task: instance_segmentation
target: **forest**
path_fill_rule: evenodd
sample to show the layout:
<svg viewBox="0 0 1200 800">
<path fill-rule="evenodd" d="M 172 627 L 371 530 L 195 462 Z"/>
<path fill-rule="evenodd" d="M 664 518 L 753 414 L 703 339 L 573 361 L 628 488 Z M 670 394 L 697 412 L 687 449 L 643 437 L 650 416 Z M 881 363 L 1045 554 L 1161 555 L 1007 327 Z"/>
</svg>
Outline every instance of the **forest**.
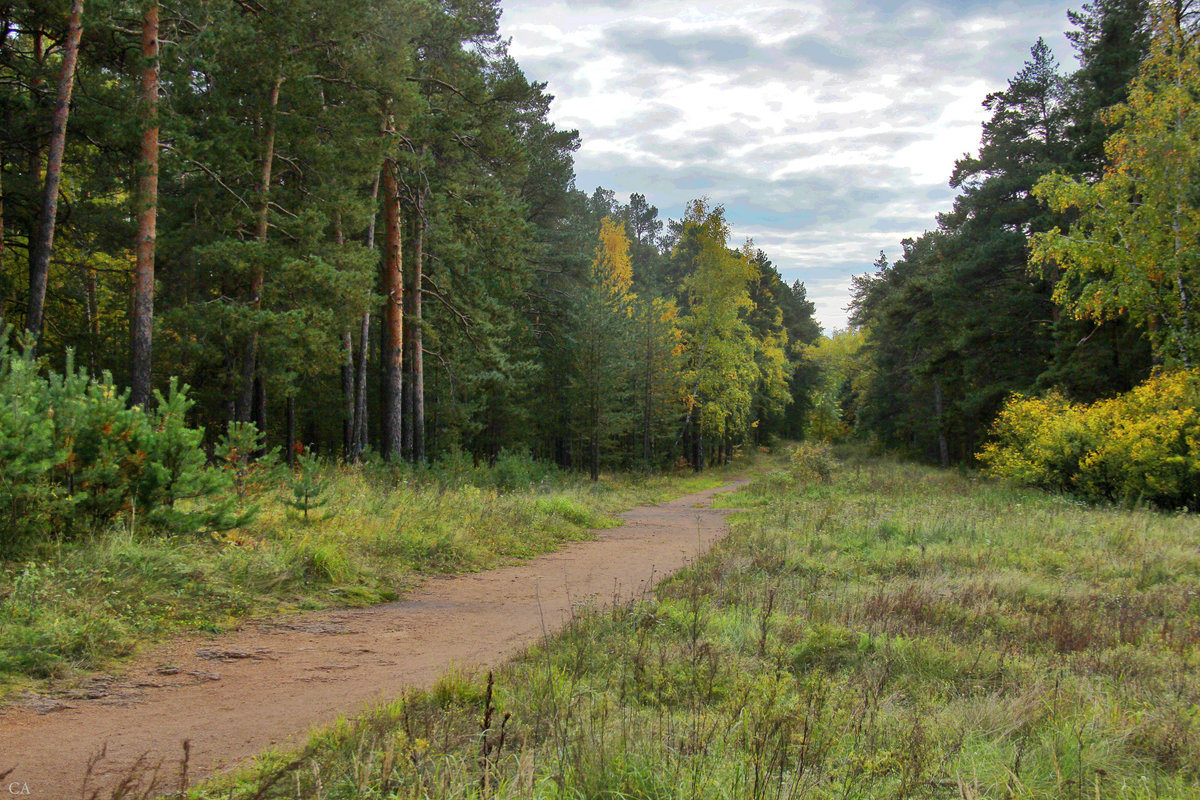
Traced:
<svg viewBox="0 0 1200 800">
<path fill-rule="evenodd" d="M 644 194 L 578 189 L 572 164 L 580 136 L 550 122 L 547 86 L 527 78 L 499 35 L 499 1 L 356 0 L 348 3 L 199 0 L 177 3 L 79 1 L 0 5 L 0 312 L 9 328 L 3 383 L 15 402 L 3 427 L 8 518 L 61 520 L 82 502 L 93 528 L 141 503 L 172 515 L 176 500 L 205 496 L 202 462 L 244 465 L 274 451 L 291 466 L 298 453 L 423 465 L 457 457 L 488 464 L 513 453 L 598 477 L 602 469 L 702 468 L 781 439 L 857 439 L 936 463 L 981 465 L 997 475 L 1100 499 L 1190 505 L 1199 499 L 1193 431 L 1200 339 L 1197 178 L 1199 69 L 1194 8 L 1184 0 L 1094 0 L 1068 16 L 1078 69 L 1066 73 L 1043 39 L 1006 87 L 987 96 L 980 149 L 957 160 L 949 183 L 960 193 L 935 226 L 853 281 L 850 329 L 823 336 L 802 282 L 789 283 L 754 242 L 734 243 L 720 198 L 692 200 L 679 220 L 663 219 Z"/>
<path fill-rule="evenodd" d="M 882 251 L 872 273 L 854 279 L 850 329 L 823 341 L 813 356 L 826 370 L 814 397 L 814 428 L 831 436 L 859 435 L 935 463 L 984 464 L 995 474 L 1100 500 L 1153 501 L 1162 505 L 1195 507 L 1200 494 L 1196 441 L 1197 359 L 1200 354 L 1200 262 L 1197 257 L 1200 132 L 1196 8 L 1184 1 L 1094 0 L 1068 16 L 1078 69 L 1065 73 L 1043 39 L 1005 89 L 988 95 L 980 149 L 957 160 L 949 184 L 959 190 L 953 206 L 924 235 L 904 241 L 894 261 Z"/>
<path fill-rule="evenodd" d="M 527 77 L 500 34 L 500 0 L 0 0 L 0 783 L 35 797 L 327 800 L 438 798 L 944 798 L 1200 798 L 1200 61 L 1200 13 L 1191 0 L 1090 0 L 1068 16 L 1077 69 L 1065 70 L 1043 39 L 1005 87 L 987 96 L 980 147 L 954 164 L 954 205 L 852 282 L 849 328 L 823 333 L 807 291 L 752 241 L 737 242 L 722 197 L 695 197 L 676 219 L 662 218 L 647 194 L 575 185 L 579 134 L 551 122 L 549 86 Z"/>
<path fill-rule="evenodd" d="M 596 475 L 600 468 L 726 462 L 736 445 L 801 434 L 806 400 L 801 348 L 821 335 L 802 284 L 786 285 L 764 251 L 732 241 L 721 205 L 698 198 L 679 220 L 662 220 L 644 195 L 578 190 L 571 160 L 580 138 L 549 123 L 547 86 L 527 79 L 498 34 L 497 0 L 355 0 L 349 3 L 198 0 L 177 3 L 80 1 L 0 4 L 0 181 L 0 312 L 14 330 L 13 352 L 34 348 L 48 370 L 83 369 L 148 410 L 173 378 L 189 388 L 188 424 L 205 430 L 209 453 L 231 424 L 252 423 L 265 438 L 256 449 L 312 450 L 354 462 L 365 454 L 422 463 L 462 451 L 491 463 L 504 451 L 527 453 Z"/>
</svg>

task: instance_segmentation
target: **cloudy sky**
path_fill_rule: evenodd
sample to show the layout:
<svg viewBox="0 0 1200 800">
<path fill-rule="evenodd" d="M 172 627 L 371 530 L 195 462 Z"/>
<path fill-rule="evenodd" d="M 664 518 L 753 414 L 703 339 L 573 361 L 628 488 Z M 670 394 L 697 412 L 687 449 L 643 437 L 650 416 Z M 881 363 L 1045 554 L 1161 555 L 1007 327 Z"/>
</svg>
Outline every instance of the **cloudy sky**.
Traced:
<svg viewBox="0 0 1200 800">
<path fill-rule="evenodd" d="M 704 195 L 725 206 L 738 244 L 749 236 L 771 256 L 786 278 L 803 280 L 826 330 L 844 326 L 850 276 L 868 271 L 881 249 L 896 255 L 900 240 L 934 226 L 935 213 L 949 208 L 954 193 L 946 184 L 955 159 L 978 146 L 985 94 L 1001 88 L 1018 71 L 1039 35 L 1045 37 L 1065 68 L 1076 64 L 1064 36 L 1067 9 L 1082 6 L 1082 0 L 813 0 L 786 2 L 707 0 L 685 5 L 657 0 L 572 0 L 565 2 L 507 0 L 501 25 L 513 53 L 531 79 L 547 81 L 556 99 L 551 116 L 559 127 L 579 129 L 583 143 L 576 160 L 579 187 L 588 192 L 600 185 L 614 190 L 623 201 L 631 191 L 644 193 L 664 217 L 679 218 L 687 200 Z"/>
</svg>

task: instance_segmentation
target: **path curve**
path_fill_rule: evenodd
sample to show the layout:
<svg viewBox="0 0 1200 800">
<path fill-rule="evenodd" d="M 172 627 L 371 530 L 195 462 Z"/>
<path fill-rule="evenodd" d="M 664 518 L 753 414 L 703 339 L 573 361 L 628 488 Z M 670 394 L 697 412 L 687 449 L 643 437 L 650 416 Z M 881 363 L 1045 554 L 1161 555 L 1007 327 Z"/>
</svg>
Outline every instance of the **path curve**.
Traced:
<svg viewBox="0 0 1200 800">
<path fill-rule="evenodd" d="M 190 743 L 189 772 L 193 779 L 223 771 L 271 747 L 301 747 L 310 729 L 362 711 L 367 705 L 398 696 L 408 687 L 428 687 L 450 666 L 496 666 L 568 619 L 575 603 L 627 600 L 646 592 L 658 580 L 694 560 L 727 530 L 727 510 L 707 508 L 715 495 L 744 485 L 742 481 L 623 513 L 624 527 L 594 532 L 597 537 L 515 565 L 472 574 L 432 578 L 397 603 L 290 616 L 249 623 L 242 630 L 216 636 L 190 636 L 153 649 L 126 668 L 119 679 L 100 678 L 63 698 L 38 697 L 24 706 L 0 710 L 0 795 L 15 786 L 28 800 L 74 800 L 113 786 L 139 757 L 173 775 L 186 738 Z M 82 786 L 89 760 L 103 749 L 106 755 L 94 768 L 85 793 Z"/>
</svg>

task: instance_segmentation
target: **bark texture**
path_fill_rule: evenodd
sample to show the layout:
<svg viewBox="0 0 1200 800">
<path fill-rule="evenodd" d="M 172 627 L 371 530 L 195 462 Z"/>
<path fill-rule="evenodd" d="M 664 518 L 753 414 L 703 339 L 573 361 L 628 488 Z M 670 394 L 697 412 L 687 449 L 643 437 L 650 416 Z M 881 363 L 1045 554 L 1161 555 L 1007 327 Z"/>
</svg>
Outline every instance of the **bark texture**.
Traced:
<svg viewBox="0 0 1200 800">
<path fill-rule="evenodd" d="M 417 211 L 416 236 L 414 246 L 414 288 L 412 304 L 413 314 L 409 324 L 412 329 L 413 346 L 412 350 L 413 370 L 413 461 L 420 464 L 426 460 L 425 389 L 423 358 L 423 319 L 422 290 L 425 234 L 425 223 L 422 205 L 419 201 Z"/>
<path fill-rule="evenodd" d="M 383 331 L 383 346 L 381 356 L 382 410 L 381 452 L 385 459 L 395 459 L 401 457 L 403 444 L 402 405 L 403 363 L 404 293 L 402 259 L 402 237 L 399 188 L 395 175 L 395 165 L 390 163 L 384 168 L 382 184 L 385 219 L 385 235 L 381 282 L 385 300 Z"/>
<path fill-rule="evenodd" d="M 29 281 L 30 293 L 26 325 L 36 347 L 44 326 L 44 310 L 48 281 L 49 266 L 53 245 L 68 121 L 80 41 L 82 34 L 83 0 L 73 0 L 68 23 L 68 33 L 63 46 L 63 60 L 58 84 L 47 159 L 46 176 L 43 188 L 38 235 L 31 252 Z"/>
<path fill-rule="evenodd" d="M 152 375 L 152 334 L 153 322 L 159 155 L 158 95 L 159 91 L 159 0 L 149 0 L 143 20 L 141 93 L 143 130 L 141 144 L 137 202 L 138 216 L 131 339 L 131 404 L 146 407 L 151 399 Z"/>
<path fill-rule="evenodd" d="M 275 153 L 276 123 L 276 113 L 283 79 L 279 78 L 273 83 L 269 96 L 264 132 L 263 154 L 261 167 L 259 200 L 257 208 L 256 239 L 260 244 L 268 242 L 270 191 Z M 242 363 L 241 399 L 239 411 L 242 421 L 249 421 L 253 413 L 254 397 L 258 356 L 259 335 L 256 324 L 247 338 Z M 257 260 L 253 268 L 248 305 L 253 312 L 262 308 L 262 293 L 265 281 L 264 269 L 261 260 Z"/>
</svg>

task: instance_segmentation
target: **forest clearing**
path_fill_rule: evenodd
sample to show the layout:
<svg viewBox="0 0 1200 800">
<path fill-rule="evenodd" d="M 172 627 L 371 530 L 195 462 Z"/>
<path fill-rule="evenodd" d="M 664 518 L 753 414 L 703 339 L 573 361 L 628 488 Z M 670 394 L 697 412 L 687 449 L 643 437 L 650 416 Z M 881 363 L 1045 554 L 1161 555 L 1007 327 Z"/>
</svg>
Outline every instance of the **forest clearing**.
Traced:
<svg viewBox="0 0 1200 800">
<path fill-rule="evenodd" d="M 597 532 L 601 540 L 509 568 L 434 581 L 392 606 L 282 618 L 283 631 L 257 627 L 211 640 L 192 636 L 174 652 L 182 669 L 221 673 L 220 681 L 191 680 L 180 690 L 143 689 L 118 703 L 70 698 L 71 710 L 16 718 L 15 733 L 53 732 L 49 749 L 86 757 L 83 742 L 65 733 L 89 719 L 119 726 L 110 761 L 98 762 L 93 785 L 112 787 L 112 767 L 145 745 L 161 768 L 135 773 L 144 792 L 153 776 L 160 792 L 178 790 L 183 731 L 197 731 L 186 781 L 208 775 L 210 751 L 246 755 L 279 745 L 252 765 L 188 790 L 201 798 L 707 797 L 1046 797 L 1183 798 L 1200 796 L 1200 740 L 1197 608 L 1200 604 L 1200 521 L 1191 515 L 1092 507 L 1064 497 L 847 451 L 800 448 L 790 464 L 766 470 L 716 505 L 742 508 L 711 552 L 654 587 L 609 580 L 610 567 L 646 579 L 642 546 L 655 546 L 658 575 L 686 562 L 719 534 L 720 518 L 692 506 L 712 490 L 633 513 L 625 527 Z M 411 661 L 387 652 L 392 613 L 429 614 L 452 649 L 398 635 Z M 559 566 L 587 552 L 624 554 L 586 559 L 591 587 L 569 597 L 560 592 Z M 302 727 L 284 741 L 289 708 L 305 709 L 326 724 L 305 743 Z M 330 725 L 354 685 L 378 706 Z M 156 713 L 158 693 L 179 695 L 201 718 Z M 505 598 L 513 576 L 534 573 L 546 580 L 517 587 L 525 611 L 511 612 Z M 679 520 L 666 542 L 645 534 L 666 518 Z M 224 661 L 190 655 L 201 646 L 231 651 Z M 133 662 L 160 683 L 170 682 L 143 660 Z M 255 717 L 255 725 L 222 727 L 241 715 Z M 118 796 L 141 797 L 136 780 Z M 455 653 L 455 666 L 438 660 L 437 653 Z"/>
<path fill-rule="evenodd" d="M 257 767 L 198 790 L 204 798 L 504 797 L 785 798 L 1187 798 L 1200 796 L 1200 675 L 1197 671 L 1200 594 L 1200 522 L 1193 515 L 1093 507 L 1062 497 L 848 451 L 835 460 L 819 449 L 805 449 L 790 467 L 762 475 L 718 504 L 748 509 L 731 518 L 732 530 L 707 556 L 630 605 L 601 605 L 575 614 L 564 631 L 531 648 L 494 674 L 449 672 L 429 691 L 408 693 L 368 715 L 317 733 L 304 750 L 264 756 Z"/>
</svg>

